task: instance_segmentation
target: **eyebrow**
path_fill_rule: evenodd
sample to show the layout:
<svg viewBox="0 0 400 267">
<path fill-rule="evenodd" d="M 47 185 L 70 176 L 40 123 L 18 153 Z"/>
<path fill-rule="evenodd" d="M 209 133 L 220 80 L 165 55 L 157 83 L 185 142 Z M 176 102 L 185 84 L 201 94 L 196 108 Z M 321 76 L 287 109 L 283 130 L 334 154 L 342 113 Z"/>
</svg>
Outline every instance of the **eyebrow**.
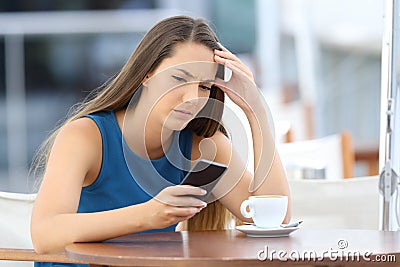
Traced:
<svg viewBox="0 0 400 267">
<path fill-rule="evenodd" d="M 181 71 L 183 73 L 187 76 L 191 78 L 195 78 L 194 75 L 187 71 L 183 69 L 177 68 L 177 70 Z M 215 79 L 208 79 L 210 80 L 205 80 L 201 82 L 215 82 Z"/>
</svg>

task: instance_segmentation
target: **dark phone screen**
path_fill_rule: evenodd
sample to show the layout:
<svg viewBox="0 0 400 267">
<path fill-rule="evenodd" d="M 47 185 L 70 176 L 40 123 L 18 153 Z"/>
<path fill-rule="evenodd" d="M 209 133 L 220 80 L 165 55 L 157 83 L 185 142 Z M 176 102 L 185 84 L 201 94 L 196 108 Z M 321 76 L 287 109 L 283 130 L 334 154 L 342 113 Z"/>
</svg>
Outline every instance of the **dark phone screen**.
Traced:
<svg viewBox="0 0 400 267">
<path fill-rule="evenodd" d="M 203 160 L 199 160 L 185 177 L 181 184 L 186 185 L 190 185 L 200 187 L 202 187 L 216 183 L 222 175 L 226 170 L 227 166 L 219 163 Z"/>
</svg>

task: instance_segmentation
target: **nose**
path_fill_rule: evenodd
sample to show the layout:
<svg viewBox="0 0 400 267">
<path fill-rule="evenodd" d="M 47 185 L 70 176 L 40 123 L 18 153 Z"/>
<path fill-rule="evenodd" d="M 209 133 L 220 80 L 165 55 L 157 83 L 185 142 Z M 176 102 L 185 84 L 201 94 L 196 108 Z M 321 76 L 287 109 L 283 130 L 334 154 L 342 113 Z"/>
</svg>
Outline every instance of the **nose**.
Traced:
<svg viewBox="0 0 400 267">
<path fill-rule="evenodd" d="M 199 96 L 198 83 L 190 83 L 188 84 L 182 88 L 183 90 L 182 97 L 182 101 L 185 102 L 189 102 L 194 103 L 198 101 Z"/>
</svg>

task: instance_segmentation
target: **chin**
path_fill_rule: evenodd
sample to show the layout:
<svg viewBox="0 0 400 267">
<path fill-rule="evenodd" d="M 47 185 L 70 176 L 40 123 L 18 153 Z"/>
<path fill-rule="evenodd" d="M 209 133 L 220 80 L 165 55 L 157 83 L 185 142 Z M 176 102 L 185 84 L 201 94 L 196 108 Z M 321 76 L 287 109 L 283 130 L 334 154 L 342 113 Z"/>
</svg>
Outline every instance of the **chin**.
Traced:
<svg viewBox="0 0 400 267">
<path fill-rule="evenodd" d="M 165 122 L 163 127 L 170 130 L 175 131 L 180 131 L 184 129 L 188 124 L 191 120 L 184 122 L 180 120 L 171 120 L 166 122 Z"/>
</svg>

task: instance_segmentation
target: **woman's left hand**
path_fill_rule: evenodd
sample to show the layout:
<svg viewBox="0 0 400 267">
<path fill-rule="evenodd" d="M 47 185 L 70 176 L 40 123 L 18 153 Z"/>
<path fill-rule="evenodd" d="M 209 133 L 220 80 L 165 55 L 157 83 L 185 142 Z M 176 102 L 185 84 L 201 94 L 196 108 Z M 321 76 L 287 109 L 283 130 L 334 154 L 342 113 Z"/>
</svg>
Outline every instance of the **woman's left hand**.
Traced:
<svg viewBox="0 0 400 267">
<path fill-rule="evenodd" d="M 255 108 L 260 106 L 260 93 L 254 81 L 253 75 L 249 68 L 236 56 L 220 44 L 222 50 L 214 50 L 214 60 L 218 63 L 224 65 L 232 71 L 232 75 L 230 79 L 226 82 L 221 79 L 217 79 L 215 85 L 219 87 L 222 91 L 226 93 L 229 98 L 245 112 L 254 112 Z"/>
</svg>

